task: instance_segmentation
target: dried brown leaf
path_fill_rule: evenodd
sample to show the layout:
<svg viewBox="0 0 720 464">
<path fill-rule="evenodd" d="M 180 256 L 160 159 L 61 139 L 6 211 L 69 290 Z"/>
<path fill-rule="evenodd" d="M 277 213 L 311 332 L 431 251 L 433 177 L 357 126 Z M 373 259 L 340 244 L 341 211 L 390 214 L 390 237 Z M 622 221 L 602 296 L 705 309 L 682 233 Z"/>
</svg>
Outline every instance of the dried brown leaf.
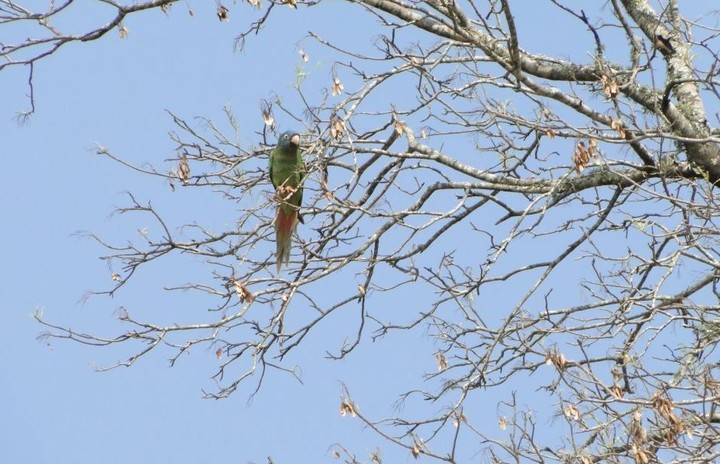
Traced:
<svg viewBox="0 0 720 464">
<path fill-rule="evenodd" d="M 603 91 L 606 96 L 611 99 L 615 99 L 619 92 L 619 89 L 616 80 L 612 77 L 607 76 L 603 74 L 600 79 L 603 87 Z"/>
<path fill-rule="evenodd" d="M 576 172 L 581 173 L 587 165 L 595 156 L 597 143 L 594 139 L 590 139 L 587 145 L 582 140 L 577 142 L 572 159 Z"/>
<path fill-rule="evenodd" d="M 309 58 L 305 51 L 302 49 L 301 48 L 298 52 L 303 62 L 308 62 L 309 60 Z"/>
<path fill-rule="evenodd" d="M 555 366 L 559 371 L 563 371 L 566 366 L 566 359 L 563 354 L 556 351 L 552 351 L 547 354 L 546 360 L 546 364 Z"/>
<path fill-rule="evenodd" d="M 178 176 L 183 183 L 183 184 L 187 184 L 190 178 L 190 168 L 187 159 L 188 158 L 184 155 L 180 157 L 178 172 Z"/>
<path fill-rule="evenodd" d="M 506 430 L 508 423 L 507 419 L 505 416 L 501 416 L 498 421 L 498 424 L 501 430 Z"/>
<path fill-rule="evenodd" d="M 255 297 L 249 290 L 246 286 L 239 282 L 235 280 L 235 290 L 238 296 L 243 303 L 247 302 L 252 303 Z"/>
<path fill-rule="evenodd" d="M 414 458 L 417 460 L 421 452 L 421 450 L 420 446 L 416 443 L 417 444 L 414 444 L 412 449 L 411 452 Z"/>
<path fill-rule="evenodd" d="M 120 26 L 118 30 L 119 34 L 119 36 L 121 39 L 125 39 L 127 38 L 129 34 L 129 30 L 124 26 Z"/>
<path fill-rule="evenodd" d="M 333 118 L 330 125 L 330 134 L 333 139 L 340 139 L 344 135 L 345 129 L 345 125 L 343 119 Z"/>
<path fill-rule="evenodd" d="M 261 108 L 263 120 L 265 125 L 271 128 L 274 128 L 275 124 L 274 118 L 272 114 L 272 103 L 265 100 L 261 104 Z"/>
<path fill-rule="evenodd" d="M 633 414 L 632 418 L 634 422 L 640 422 L 642 419 L 642 413 L 640 410 L 636 410 Z"/>
<path fill-rule="evenodd" d="M 650 461 L 648 454 L 640 447 L 634 444 L 633 444 L 631 448 L 631 452 L 637 464 L 648 464 Z"/>
<path fill-rule="evenodd" d="M 215 353 L 216 356 L 219 361 L 222 357 L 222 349 L 220 348 L 218 348 Z"/>
<path fill-rule="evenodd" d="M 611 129 L 615 130 L 620 136 L 620 137 L 625 138 L 626 136 L 626 131 L 625 131 L 623 122 L 619 120 L 612 120 L 611 125 Z"/>
<path fill-rule="evenodd" d="M 333 82 L 331 92 L 333 96 L 337 96 L 341 94 L 343 92 L 344 88 L 343 84 L 337 76 L 336 76 L 334 77 L 333 78 Z"/>
<path fill-rule="evenodd" d="M 345 397 L 341 399 L 340 412 L 341 416 L 349 415 L 353 417 L 357 416 L 356 408 L 352 401 Z"/>
<path fill-rule="evenodd" d="M 662 417 L 670 421 L 670 417 L 674 415 L 672 411 L 674 407 L 673 402 L 667 397 L 659 394 L 655 394 L 653 400 L 653 406 L 656 412 Z"/>
<path fill-rule="evenodd" d="M 218 19 L 222 22 L 230 21 L 229 20 L 229 9 L 223 5 L 219 5 L 216 12 Z"/>
<path fill-rule="evenodd" d="M 446 358 L 444 354 L 440 352 L 435 353 L 435 358 L 438 369 L 438 371 L 442 371 L 446 369 L 448 367 L 448 363 Z"/>
<path fill-rule="evenodd" d="M 578 409 L 573 405 L 569 404 L 564 407 L 563 411 L 564 415 L 570 419 L 577 421 L 578 421 L 580 417 L 580 413 Z"/>
</svg>

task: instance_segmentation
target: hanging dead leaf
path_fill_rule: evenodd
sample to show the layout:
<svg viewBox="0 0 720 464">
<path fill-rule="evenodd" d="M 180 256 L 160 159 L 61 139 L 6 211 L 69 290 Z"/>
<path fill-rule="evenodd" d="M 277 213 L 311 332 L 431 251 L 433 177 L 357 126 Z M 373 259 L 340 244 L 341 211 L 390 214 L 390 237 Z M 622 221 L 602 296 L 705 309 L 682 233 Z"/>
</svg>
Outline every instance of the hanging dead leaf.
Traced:
<svg viewBox="0 0 720 464">
<path fill-rule="evenodd" d="M 333 450 L 333 456 L 335 459 L 339 459 L 341 455 L 339 451 L 337 450 Z"/>
<path fill-rule="evenodd" d="M 546 359 L 546 364 L 555 366 L 559 371 L 563 371 L 566 366 L 566 360 L 563 354 L 555 350 L 548 353 Z"/>
<path fill-rule="evenodd" d="M 612 120 L 611 123 L 611 129 L 615 130 L 620 136 L 620 137 L 625 138 L 626 136 L 626 131 L 625 131 L 623 122 L 619 120 Z"/>
<path fill-rule="evenodd" d="M 272 129 L 274 128 L 275 124 L 274 118 L 272 114 L 272 104 L 264 99 L 261 104 L 261 108 L 264 124 Z"/>
<path fill-rule="evenodd" d="M 551 128 L 550 128 L 546 130 L 546 136 L 550 138 L 550 139 L 554 139 L 556 135 L 556 132 Z"/>
<path fill-rule="evenodd" d="M 427 135 L 428 136 L 426 128 L 422 128 L 420 133 L 420 137 L 423 139 L 427 139 Z"/>
<path fill-rule="evenodd" d="M 343 92 L 344 88 L 343 84 L 337 76 L 336 76 L 334 77 L 333 78 L 333 82 L 331 92 L 333 96 L 337 96 L 341 94 Z"/>
<path fill-rule="evenodd" d="M 222 349 L 220 348 L 218 348 L 215 353 L 216 356 L 219 361 L 222 357 Z"/>
<path fill-rule="evenodd" d="M 579 410 L 573 405 L 569 404 L 564 407 L 563 411 L 564 415 L 570 419 L 577 421 L 579 420 L 580 414 Z"/>
<path fill-rule="evenodd" d="M 262 7 L 261 1 L 259 0 L 248 0 L 248 3 L 252 6 L 258 9 L 261 9 Z"/>
<path fill-rule="evenodd" d="M 119 273 L 115 272 L 113 272 L 111 277 L 113 281 L 117 281 L 116 282 L 121 280 L 121 277 Z"/>
<path fill-rule="evenodd" d="M 653 406 L 658 414 L 662 417 L 669 420 L 671 416 L 674 415 L 672 411 L 674 407 L 673 401 L 669 398 L 659 394 L 655 394 L 653 400 Z"/>
<path fill-rule="evenodd" d="M 444 354 L 440 352 L 435 353 L 435 358 L 438 369 L 438 371 L 442 371 L 446 369 L 448 367 L 448 363 L 446 358 Z"/>
<path fill-rule="evenodd" d="M 610 389 L 611 394 L 617 399 L 621 399 L 623 396 L 623 390 L 620 386 L 616 385 L 613 385 Z"/>
<path fill-rule="evenodd" d="M 246 286 L 239 282 L 235 280 L 235 290 L 242 303 L 246 302 L 251 303 L 254 301 L 255 296 L 250 292 Z"/>
<path fill-rule="evenodd" d="M 607 75 L 602 75 L 600 79 L 603 87 L 603 91 L 606 96 L 611 99 L 615 99 L 619 92 L 619 88 L 616 81 L 613 77 L 605 76 Z"/>
<path fill-rule="evenodd" d="M 640 422 L 642 419 L 642 413 L 640 410 L 636 410 L 633 414 L 632 418 L 634 422 Z"/>
<path fill-rule="evenodd" d="M 119 34 L 119 36 L 121 39 L 125 39 L 127 38 L 129 34 L 129 30 L 124 26 L 120 26 L 118 30 Z"/>
<path fill-rule="evenodd" d="M 216 12 L 218 19 L 222 22 L 230 21 L 229 20 L 228 13 L 229 15 L 229 9 L 223 5 L 219 5 Z"/>
<path fill-rule="evenodd" d="M 650 461 L 648 454 L 640 447 L 635 444 L 631 445 L 631 452 L 637 464 L 648 464 Z"/>
<path fill-rule="evenodd" d="M 338 118 L 332 118 L 330 126 L 330 134 L 333 139 L 341 139 L 345 131 L 345 126 L 343 120 Z"/>
<path fill-rule="evenodd" d="M 581 173 L 587 165 L 591 159 L 595 158 L 597 142 L 593 139 L 590 139 L 588 146 L 582 140 L 577 142 L 572 160 L 577 173 Z"/>
<path fill-rule="evenodd" d="M 298 52 L 303 62 L 308 62 L 309 60 L 309 58 L 305 51 L 302 49 L 301 48 Z"/>
<path fill-rule="evenodd" d="M 507 419 L 505 416 L 501 416 L 498 421 L 498 424 L 501 430 L 506 430 L 508 423 Z"/>
<path fill-rule="evenodd" d="M 295 0 L 281 0 L 282 3 L 287 5 L 295 9 L 297 8 L 297 1 Z"/>
<path fill-rule="evenodd" d="M 412 449 L 411 452 L 414 458 L 417 460 L 421 452 L 420 446 L 416 443 L 417 444 L 414 444 Z"/>
<path fill-rule="evenodd" d="M 358 284 L 358 286 L 357 287 L 360 298 L 362 298 L 366 295 L 366 291 L 364 286 L 362 284 Z"/>
<path fill-rule="evenodd" d="M 370 459 L 370 461 L 376 464 L 382 464 L 382 460 L 380 455 L 380 451 L 381 450 L 377 449 L 371 454 Z"/>
<path fill-rule="evenodd" d="M 349 415 L 353 417 L 357 416 L 355 405 L 347 398 L 343 397 L 341 403 L 340 408 L 340 412 L 341 416 Z"/>
<path fill-rule="evenodd" d="M 190 176 L 190 168 L 187 159 L 186 155 L 182 155 L 180 158 L 178 172 L 179 177 L 183 184 L 187 184 L 189 180 Z"/>
</svg>

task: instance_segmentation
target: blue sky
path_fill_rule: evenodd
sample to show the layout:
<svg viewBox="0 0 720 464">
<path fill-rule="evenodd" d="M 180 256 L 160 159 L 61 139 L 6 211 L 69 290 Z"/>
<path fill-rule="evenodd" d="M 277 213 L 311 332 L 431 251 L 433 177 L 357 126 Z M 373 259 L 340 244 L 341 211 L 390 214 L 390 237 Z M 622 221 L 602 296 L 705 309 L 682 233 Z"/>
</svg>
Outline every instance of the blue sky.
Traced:
<svg viewBox="0 0 720 464">
<path fill-rule="evenodd" d="M 156 11 L 131 16 L 125 23 L 130 35 L 123 41 L 115 31 L 95 43 L 69 45 L 37 65 L 34 82 L 37 111 L 24 126 L 17 123 L 14 115 L 28 108 L 24 69 L 10 69 L 0 75 L 0 141 L 6 180 L 0 188 L 4 257 L 0 272 L 0 293 L 3 297 L 0 325 L 7 329 L 0 346 L 4 359 L 0 459 L 4 462 L 82 462 L 105 463 L 146 462 L 262 462 L 271 454 L 277 463 L 296 462 L 299 455 L 315 462 L 333 460 L 327 447 L 336 441 L 352 445 L 357 452 L 370 454 L 377 443 L 355 423 L 338 415 L 342 380 L 351 383 L 364 373 L 362 367 L 324 361 L 324 346 L 311 338 L 302 367 L 304 385 L 284 376 L 271 375 L 262 391 L 248 404 L 247 390 L 221 402 L 202 399 L 202 388 L 213 390 L 209 379 L 218 363 L 213 352 L 198 350 L 185 357 L 172 369 L 168 369 L 167 351 L 157 353 L 129 368 L 98 374 L 91 369 L 129 356 L 122 348 L 94 349 L 79 344 L 36 340 L 43 328 L 33 321 L 32 313 L 40 308 L 47 319 L 80 330 L 111 334 L 120 329 L 112 316 L 120 305 L 153 307 L 155 311 L 191 310 L 191 296 L 162 296 L 158 289 L 172 268 L 161 264 L 142 276 L 131 291 L 121 292 L 115 299 L 93 298 L 82 304 L 84 291 L 106 288 L 111 281 L 107 266 L 97 258 L 103 251 L 90 241 L 76 237 L 77 230 L 88 230 L 112 239 L 126 240 L 127 225 L 109 216 L 114 207 L 125 203 L 128 190 L 162 208 L 176 208 L 179 201 L 188 215 L 232 223 L 234 218 L 214 217 L 203 199 L 180 190 L 173 193 L 163 181 L 139 176 L 94 153 L 98 143 L 130 162 L 165 167 L 164 160 L 175 156 L 166 133 L 173 128 L 166 109 L 191 121 L 195 116 L 220 117 L 224 106 L 231 105 L 248 137 L 261 125 L 259 99 L 290 92 L 299 58 L 297 42 L 308 32 L 297 19 L 298 12 L 283 8 L 260 37 L 252 37 L 244 54 L 233 51 L 234 38 L 245 25 L 239 19 L 252 13 L 248 6 L 230 5 L 230 22 L 220 23 L 215 16 L 215 6 L 198 3 L 191 18 L 182 4 L 175 5 L 168 16 Z M 100 20 L 76 5 L 67 17 L 68 26 Z M 390 379 L 368 390 L 387 399 L 381 392 L 399 390 Z M 330 79 L 329 63 L 311 55 L 311 65 Z M 403 352 L 383 352 L 384 363 L 404 363 Z M 319 28 L 331 36 L 343 30 L 337 22 Z M 305 14 L 334 15 L 333 4 Z M 387 406 L 366 401 L 364 407 L 382 412 Z M 381 342 L 368 349 L 368 360 L 382 348 Z"/>
<path fill-rule="evenodd" d="M 111 364 L 132 354 L 122 347 L 99 349 L 54 340 L 50 345 L 35 339 L 42 329 L 30 316 L 40 308 L 47 320 L 79 330 L 112 335 L 120 329 L 113 317 L 120 305 L 150 314 L 197 318 L 192 294 L 167 294 L 159 289 L 195 275 L 195 269 L 174 267 L 172 259 L 144 271 L 113 299 L 95 298 L 80 302 L 85 291 L 107 288 L 111 272 L 98 258 L 103 250 L 75 233 L 83 229 L 117 242 L 133 238 L 144 224 L 109 217 L 114 207 L 127 204 L 126 190 L 182 222 L 187 219 L 224 225 L 234 223 L 233 208 L 209 194 L 181 188 L 173 192 L 163 180 L 138 175 L 96 154 L 97 143 L 131 163 L 167 169 L 164 160 L 177 156 L 166 134 L 174 128 L 166 110 L 192 122 L 197 115 L 222 120 L 223 107 L 230 106 L 239 122 L 243 145 L 260 143 L 252 132 L 262 127 L 259 100 L 282 94 L 287 105 L 293 105 L 293 85 L 302 47 L 310 57 L 305 67 L 318 86 L 330 84 L 333 55 L 303 39 L 312 23 L 312 30 L 340 45 L 351 46 L 374 40 L 374 19 L 353 14 L 353 29 L 335 18 L 349 15 L 349 5 L 328 1 L 319 7 L 297 11 L 282 6 L 259 36 L 251 36 L 243 53 L 233 51 L 234 38 L 247 24 L 242 20 L 253 11 L 245 5 L 230 5 L 230 22 L 219 23 L 214 7 L 195 5 L 192 18 L 183 4 L 174 5 L 168 17 L 157 10 L 132 16 L 124 24 L 130 34 L 123 41 L 115 31 L 97 42 L 70 45 L 38 64 L 34 81 L 37 110 L 25 125 L 18 125 L 13 115 L 28 108 L 24 69 L 2 72 L 0 130 L 6 180 L 0 188 L 6 263 L 0 269 L 0 294 L 5 296 L 0 324 L 10 329 L 0 344 L 6 362 L 0 435 L 10 438 L 0 451 L 4 462 L 263 462 L 271 455 L 276 463 L 334 461 L 328 447 L 334 443 L 344 444 L 364 460 L 379 446 L 386 462 L 414 462 L 408 452 L 391 448 L 357 422 L 338 414 L 342 382 L 348 385 L 363 412 L 378 418 L 392 413 L 396 397 L 423 374 L 435 370 L 432 344 L 418 342 L 414 335 L 398 335 L 363 347 L 348 360 L 333 363 L 324 359 L 325 351 L 339 346 L 346 334 L 341 316 L 309 337 L 297 360 L 304 384 L 299 384 L 290 377 L 271 373 L 260 393 L 248 404 L 249 385 L 224 402 L 202 400 L 202 389 L 213 390 L 210 378 L 217 364 L 213 351 L 194 350 L 169 370 L 167 360 L 171 352 L 160 350 L 129 368 L 96 374 L 91 366 Z M 498 413 L 494 393 L 485 394 L 477 406 L 493 429 Z M 542 30 L 526 19 L 519 17 L 529 43 Z M 89 24 L 92 14 L 78 12 L 67 18 L 69 25 Z M 377 299 L 372 302 L 399 309 L 414 302 Z M 542 43 L 551 50 L 563 46 L 551 36 Z M 280 129 L 292 123 L 276 112 Z M 474 445 L 467 449 L 471 456 L 479 449 Z"/>
</svg>

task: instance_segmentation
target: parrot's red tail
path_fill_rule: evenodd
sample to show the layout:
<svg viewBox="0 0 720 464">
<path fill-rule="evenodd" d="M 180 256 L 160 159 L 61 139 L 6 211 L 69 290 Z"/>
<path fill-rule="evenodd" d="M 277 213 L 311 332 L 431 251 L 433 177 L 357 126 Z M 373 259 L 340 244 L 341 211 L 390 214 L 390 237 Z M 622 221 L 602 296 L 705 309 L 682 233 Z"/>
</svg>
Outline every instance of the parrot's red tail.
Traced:
<svg viewBox="0 0 720 464">
<path fill-rule="evenodd" d="M 289 263 L 292 235 L 298 223 L 298 211 L 294 208 L 285 208 L 279 204 L 275 223 L 277 271 L 279 272 L 284 262 L 285 266 Z M 289 209 L 289 211 L 284 210 Z"/>
</svg>

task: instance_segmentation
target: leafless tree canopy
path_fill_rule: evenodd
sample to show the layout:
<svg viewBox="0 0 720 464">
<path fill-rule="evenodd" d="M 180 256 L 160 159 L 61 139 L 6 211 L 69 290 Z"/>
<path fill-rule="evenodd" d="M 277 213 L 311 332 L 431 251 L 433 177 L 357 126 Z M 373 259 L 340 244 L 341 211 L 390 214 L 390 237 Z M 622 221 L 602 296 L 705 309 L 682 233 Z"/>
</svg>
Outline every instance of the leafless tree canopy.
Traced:
<svg viewBox="0 0 720 464">
<path fill-rule="evenodd" d="M 349 49 L 312 34 L 307 40 L 332 51 L 338 59 L 323 93 L 300 82 L 296 89 L 303 108 L 258 99 L 265 120 L 257 120 L 258 146 L 241 146 L 213 120 L 199 128 L 173 114 L 177 129 L 171 137 L 178 156 L 169 166 L 137 170 L 165 177 L 174 188 L 213 190 L 237 209 L 236 223 L 222 232 L 197 224 L 172 224 L 148 203 L 131 197 L 122 213 L 143 215 L 156 231 L 131 244 L 103 243 L 114 275 L 110 295 L 131 284 L 137 269 L 174 255 L 206 260 L 209 279 L 172 288 L 207 294 L 205 324 L 181 325 L 129 309 L 120 313 L 120 334 L 109 338 L 72 332 L 50 324 L 48 335 L 95 345 L 129 345 L 135 354 L 117 365 L 129 365 L 161 345 L 178 355 L 198 346 L 214 350 L 220 358 L 215 398 L 227 397 L 244 381 L 261 387 L 267 369 L 292 370 L 286 355 L 302 351 L 306 337 L 338 313 L 356 315 L 345 345 L 327 347 L 330 358 L 342 358 L 374 339 L 410 332 L 436 347 L 437 370 L 420 379 L 401 399 L 423 413 L 383 419 L 365 416 L 346 392 L 340 411 L 358 417 L 392 445 L 406 448 L 413 455 L 459 464 L 480 450 L 489 462 L 714 462 L 718 452 L 718 355 L 718 215 L 714 186 L 720 179 L 718 109 L 719 31 L 712 2 L 610 0 L 603 2 L 533 1 L 533 9 L 557 20 L 546 32 L 589 45 L 585 55 L 573 57 L 530 38 L 528 2 L 501 0 L 357 0 L 345 5 L 349 12 L 375 16 L 385 33 L 372 44 Z M 274 199 L 265 170 L 277 112 L 290 114 L 304 130 L 304 152 L 310 171 L 305 181 L 304 225 L 299 231 L 288 271 L 277 276 L 272 255 Z M 19 21 L 36 25 L 38 36 L 2 44 L 0 67 L 28 66 L 67 43 L 94 40 L 121 24 L 123 17 L 145 9 L 170 7 L 172 0 L 126 3 L 102 0 L 117 16 L 99 28 L 69 36 L 53 27 L 53 20 L 72 0 L 35 12 L 9 0 L 0 0 L 0 28 Z M 247 47 L 279 8 L 296 8 L 298 17 L 319 3 L 250 1 L 232 8 L 257 15 L 237 44 Z M 544 398 L 543 408 L 554 411 L 553 434 L 541 434 L 529 397 Z M 480 414 L 470 406 L 489 392 L 503 399 Z M 684 11 L 685 3 L 702 6 L 702 16 Z M 103 154 L 122 163 L 122 156 L 100 149 Z M 229 111 L 227 126 L 238 128 Z M 221 4 L 217 17 L 229 14 Z"/>
</svg>

